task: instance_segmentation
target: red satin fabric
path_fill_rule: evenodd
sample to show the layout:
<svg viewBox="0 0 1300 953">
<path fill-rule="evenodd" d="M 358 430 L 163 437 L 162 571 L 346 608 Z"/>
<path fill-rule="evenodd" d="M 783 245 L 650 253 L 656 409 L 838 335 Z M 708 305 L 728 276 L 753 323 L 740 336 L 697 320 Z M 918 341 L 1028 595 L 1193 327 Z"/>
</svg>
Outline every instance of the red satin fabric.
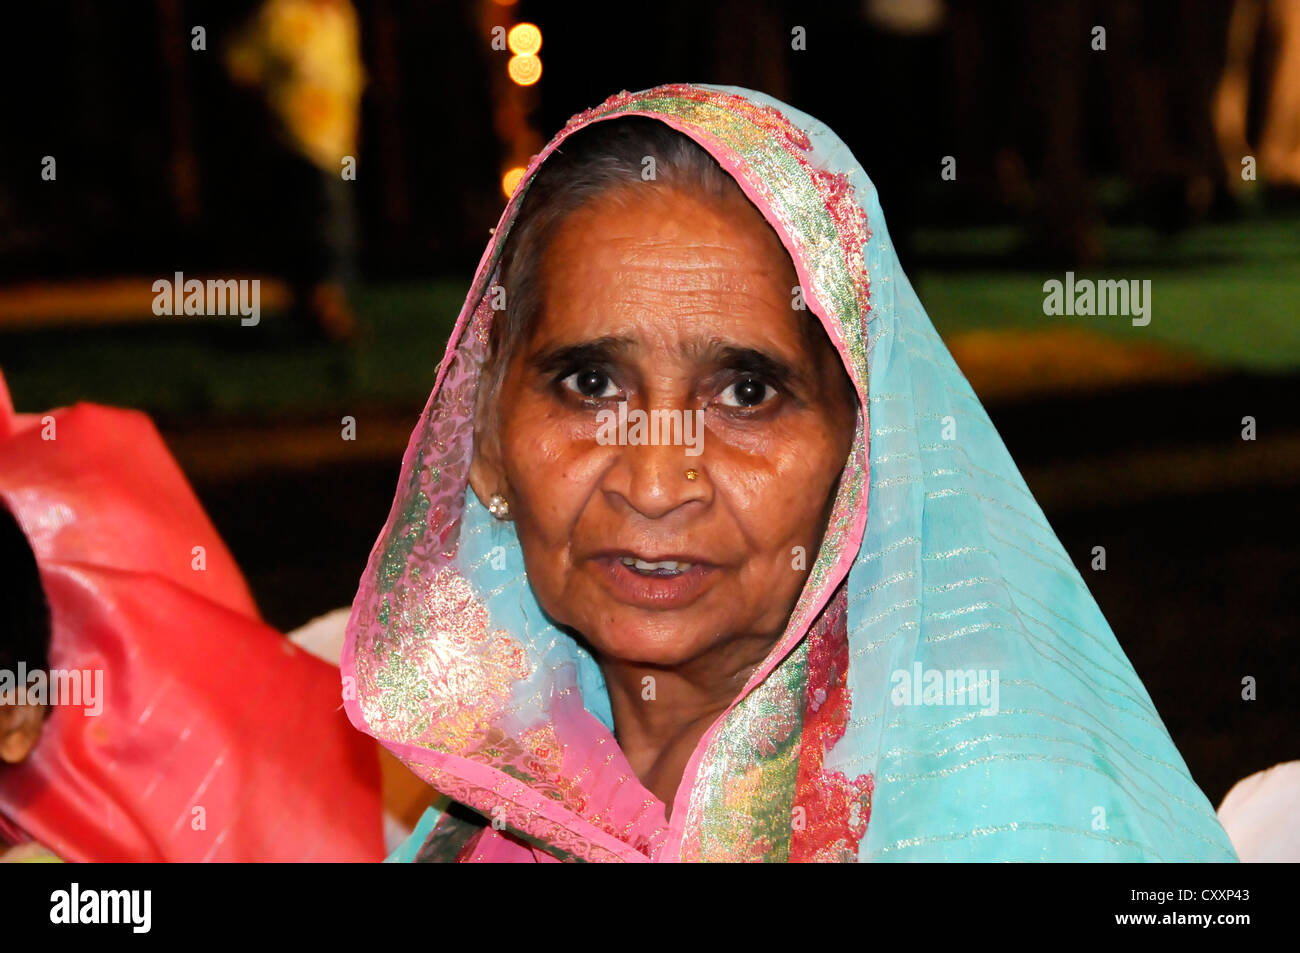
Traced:
<svg viewBox="0 0 1300 953">
<path fill-rule="evenodd" d="M 0 764 L 0 829 L 38 841 L 67 861 L 375 861 L 384 858 L 379 769 L 374 742 L 354 730 L 342 710 L 338 670 L 300 650 L 261 620 L 242 575 L 149 419 L 138 413 L 85 404 L 52 412 L 55 440 L 42 439 L 49 418 L 15 415 L 0 377 L 0 497 L 16 516 L 35 552 L 52 614 L 51 668 L 103 670 L 103 713 L 91 716 L 83 707 L 52 707 L 36 750 L 19 766 Z M 193 568 L 197 546 L 204 547 L 205 570 Z"/>
</svg>

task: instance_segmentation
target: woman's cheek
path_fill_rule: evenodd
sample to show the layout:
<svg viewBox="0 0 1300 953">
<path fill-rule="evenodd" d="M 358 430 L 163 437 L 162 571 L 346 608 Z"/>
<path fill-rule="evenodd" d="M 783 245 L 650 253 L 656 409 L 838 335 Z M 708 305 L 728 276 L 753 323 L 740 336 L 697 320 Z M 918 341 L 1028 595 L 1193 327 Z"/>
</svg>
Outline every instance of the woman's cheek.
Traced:
<svg viewBox="0 0 1300 953">
<path fill-rule="evenodd" d="M 534 506 L 544 500 L 549 502 L 549 511 L 554 518 L 574 518 L 590 494 L 606 457 L 612 448 L 599 445 L 595 438 L 596 428 L 571 415 L 552 416 L 536 418 L 531 426 L 525 425 L 513 433 L 509 446 L 507 468 L 511 474 L 511 485 L 524 494 Z"/>
<path fill-rule="evenodd" d="M 806 549 L 817 534 L 815 529 L 823 520 L 832 490 L 846 460 L 838 458 L 838 448 L 829 431 L 817 420 L 802 420 L 778 435 L 770 433 L 767 452 L 737 463 L 735 484 L 749 504 L 743 507 L 752 538 L 763 541 L 769 547 L 787 550 L 797 545 Z"/>
<path fill-rule="evenodd" d="M 704 462 L 709 463 L 713 459 L 726 460 L 728 465 L 747 470 L 755 491 L 768 483 L 797 479 L 811 466 L 814 470 L 825 451 L 825 442 L 817 421 L 808 419 L 808 415 L 786 415 L 775 421 L 748 421 L 733 423 L 720 422 L 705 434 L 713 438 L 704 442 Z"/>
</svg>

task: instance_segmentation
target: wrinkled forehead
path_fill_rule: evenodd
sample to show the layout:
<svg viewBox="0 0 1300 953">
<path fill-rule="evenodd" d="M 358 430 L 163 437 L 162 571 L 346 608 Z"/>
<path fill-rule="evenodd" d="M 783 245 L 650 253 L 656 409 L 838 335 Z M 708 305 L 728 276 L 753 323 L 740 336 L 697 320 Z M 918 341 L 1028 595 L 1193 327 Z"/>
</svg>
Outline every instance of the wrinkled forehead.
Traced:
<svg viewBox="0 0 1300 953">
<path fill-rule="evenodd" d="M 701 195 L 688 189 L 649 183 L 594 197 L 561 220 L 549 234 L 540 255 L 545 289 L 559 291 L 559 298 L 589 299 L 601 296 L 618 300 L 625 295 L 664 300 L 679 298 L 681 307 L 752 308 L 756 305 L 792 310 L 795 276 L 792 260 L 768 223 L 743 196 L 719 197 Z"/>
<path fill-rule="evenodd" d="M 806 377 L 836 373 L 836 352 L 816 315 L 800 305 L 794 264 L 770 225 L 739 192 L 730 200 L 679 192 L 665 195 L 662 186 L 634 187 L 636 198 L 607 202 L 598 197 L 557 225 L 541 255 L 540 307 L 517 357 L 522 361 L 553 348 L 603 341 L 605 349 L 626 360 L 659 362 L 661 370 L 723 361 L 728 351 L 749 348 L 779 356 L 784 363 L 799 366 Z"/>
</svg>

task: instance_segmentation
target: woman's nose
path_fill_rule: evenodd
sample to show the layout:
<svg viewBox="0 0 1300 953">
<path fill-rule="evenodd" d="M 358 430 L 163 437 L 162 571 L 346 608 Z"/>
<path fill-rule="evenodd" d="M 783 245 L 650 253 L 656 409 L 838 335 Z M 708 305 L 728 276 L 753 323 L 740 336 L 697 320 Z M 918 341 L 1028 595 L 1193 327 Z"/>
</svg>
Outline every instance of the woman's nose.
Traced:
<svg viewBox="0 0 1300 953">
<path fill-rule="evenodd" d="M 707 503 L 712 497 L 712 485 L 707 476 L 703 455 L 688 455 L 686 446 L 667 444 L 630 444 L 617 447 L 618 460 L 606 471 L 604 491 L 647 519 L 661 518 L 690 503 Z"/>
</svg>

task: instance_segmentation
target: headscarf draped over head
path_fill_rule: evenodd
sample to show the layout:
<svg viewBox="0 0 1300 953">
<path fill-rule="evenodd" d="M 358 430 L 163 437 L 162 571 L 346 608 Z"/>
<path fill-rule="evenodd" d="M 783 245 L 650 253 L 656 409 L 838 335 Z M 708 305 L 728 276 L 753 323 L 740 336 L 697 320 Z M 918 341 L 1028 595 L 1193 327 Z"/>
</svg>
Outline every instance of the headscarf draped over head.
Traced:
<svg viewBox="0 0 1300 953">
<path fill-rule="evenodd" d="M 843 143 L 816 119 L 758 93 L 730 87 L 672 85 L 615 97 L 573 119 L 530 164 L 490 240 L 406 455 L 393 508 L 371 556 L 353 607 L 342 669 L 357 691 L 346 707 L 355 725 L 378 738 L 439 792 L 493 823 L 469 837 L 455 834 L 464 812 L 432 813 L 418 834 L 421 859 L 742 860 L 1234 860 L 1232 848 L 1170 739 L 1148 695 L 900 268 L 871 182 Z M 860 400 L 858 427 L 824 539 L 784 633 L 728 709 L 703 735 L 685 769 L 671 812 L 639 783 L 614 739 L 609 701 L 598 665 L 574 639 L 548 621 L 529 586 L 513 524 L 493 519 L 468 487 L 476 390 L 485 353 L 503 244 L 538 168 L 574 131 L 624 115 L 656 118 L 698 143 L 722 165 L 775 230 L 792 259 L 805 300 L 840 354 Z"/>
</svg>

